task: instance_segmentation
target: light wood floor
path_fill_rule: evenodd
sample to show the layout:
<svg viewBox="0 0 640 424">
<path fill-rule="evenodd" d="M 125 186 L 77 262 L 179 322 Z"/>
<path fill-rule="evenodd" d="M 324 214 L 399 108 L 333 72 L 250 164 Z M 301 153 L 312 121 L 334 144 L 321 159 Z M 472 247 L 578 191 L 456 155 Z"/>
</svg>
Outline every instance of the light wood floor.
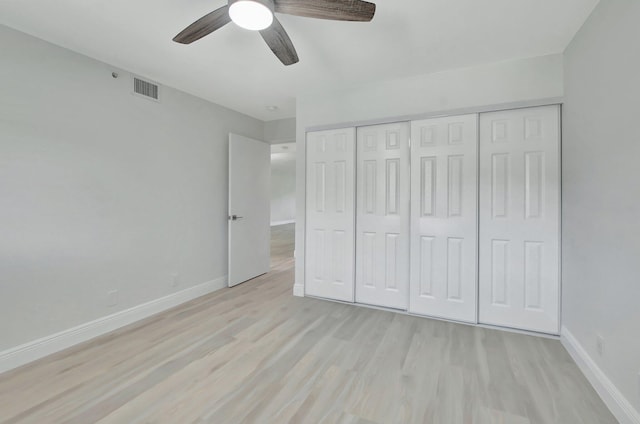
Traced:
<svg viewBox="0 0 640 424">
<path fill-rule="evenodd" d="M 271 273 L 231 289 L 221 290 L 121 330 L 0 376 L 0 423 L 192 423 L 410 423 L 559 423 L 563 424 L 616 422 L 558 341 L 420 318 L 307 298 L 293 298 L 293 226 L 282 226 L 273 231 L 273 268 Z"/>
</svg>

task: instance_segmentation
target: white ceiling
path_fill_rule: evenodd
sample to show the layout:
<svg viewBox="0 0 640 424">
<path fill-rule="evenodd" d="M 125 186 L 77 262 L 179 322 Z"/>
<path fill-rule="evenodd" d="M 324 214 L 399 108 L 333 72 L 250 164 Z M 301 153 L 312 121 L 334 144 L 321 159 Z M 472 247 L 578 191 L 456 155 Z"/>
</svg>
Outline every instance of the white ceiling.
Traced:
<svg viewBox="0 0 640 424">
<path fill-rule="evenodd" d="M 282 15 L 277 15 L 293 41 L 301 61 L 286 68 L 273 55 L 259 35 L 231 24 L 193 44 L 186 46 L 172 42 L 172 37 L 197 18 L 225 4 L 227 0 L 1 0 L 0 5 L 0 23 L 116 66 L 266 121 L 295 116 L 295 96 L 305 93 L 344 88 L 360 84 L 503 60 L 543 55 L 562 52 L 593 9 L 599 0 L 377 0 L 377 13 L 371 23 L 334 22 Z M 266 110 L 267 105 L 278 105 L 278 111 Z"/>
</svg>

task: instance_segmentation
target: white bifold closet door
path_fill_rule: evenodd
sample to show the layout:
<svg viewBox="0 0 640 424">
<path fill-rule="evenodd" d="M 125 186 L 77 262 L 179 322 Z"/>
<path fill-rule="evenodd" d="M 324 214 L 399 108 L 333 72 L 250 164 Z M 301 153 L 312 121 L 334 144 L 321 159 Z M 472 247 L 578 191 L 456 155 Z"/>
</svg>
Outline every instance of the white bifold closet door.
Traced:
<svg viewBox="0 0 640 424">
<path fill-rule="evenodd" d="M 461 116 L 445 117 L 412 122 L 411 141 L 411 245 L 410 312 L 418 314 L 476 323 L 477 287 L 477 168 L 478 122 L 476 114 Z"/>
<path fill-rule="evenodd" d="M 558 105 L 480 114 L 480 238 L 479 319 L 483 323 L 547 333 L 558 334 L 559 316 L 559 215 L 560 185 L 559 173 L 560 129 L 559 123 L 560 111 Z"/>
<path fill-rule="evenodd" d="M 308 133 L 306 149 L 306 244 L 305 267 L 305 294 L 319 297 L 354 302 L 354 266 L 355 248 L 354 244 L 355 232 L 355 128 Z"/>
<path fill-rule="evenodd" d="M 409 122 L 357 128 L 357 151 L 356 264 L 356 302 L 398 309 L 406 310 L 408 306 L 409 256 L 409 225 L 410 203 Z"/>
</svg>

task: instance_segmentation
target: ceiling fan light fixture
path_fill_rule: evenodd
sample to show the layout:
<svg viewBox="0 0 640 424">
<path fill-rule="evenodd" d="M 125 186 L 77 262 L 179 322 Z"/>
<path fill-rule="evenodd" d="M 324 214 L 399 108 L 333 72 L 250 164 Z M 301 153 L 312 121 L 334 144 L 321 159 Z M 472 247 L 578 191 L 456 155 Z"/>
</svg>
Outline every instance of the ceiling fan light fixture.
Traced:
<svg viewBox="0 0 640 424">
<path fill-rule="evenodd" d="M 229 11 L 229 15 L 232 21 L 241 27 L 250 30 L 262 30 L 267 28 L 273 23 L 273 8 L 268 7 L 270 3 L 266 1 L 246 0 L 239 0 L 232 3 L 230 1 Z"/>
<path fill-rule="evenodd" d="M 227 4 L 203 16 L 187 27 L 174 37 L 173 41 L 183 44 L 190 44 L 225 26 L 232 21 L 241 27 L 255 31 L 259 31 L 261 36 L 267 45 L 279 60 L 286 66 L 298 63 L 299 59 L 291 39 L 278 19 L 274 14 L 276 12 L 291 15 L 330 20 L 368 22 L 372 20 L 376 9 L 376 4 L 362 0 L 227 0 Z"/>
</svg>

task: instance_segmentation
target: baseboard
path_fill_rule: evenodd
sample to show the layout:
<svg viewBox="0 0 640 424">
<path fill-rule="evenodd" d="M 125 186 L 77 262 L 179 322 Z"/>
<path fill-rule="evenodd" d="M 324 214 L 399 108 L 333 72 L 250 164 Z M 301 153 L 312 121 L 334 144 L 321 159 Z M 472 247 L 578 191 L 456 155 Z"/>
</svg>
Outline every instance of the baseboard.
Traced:
<svg viewBox="0 0 640 424">
<path fill-rule="evenodd" d="M 271 226 L 276 226 L 280 225 L 291 224 L 295 223 L 295 219 L 292 220 L 276 221 L 270 223 Z"/>
<path fill-rule="evenodd" d="M 640 414 L 605 374 L 583 347 L 567 328 L 563 327 L 561 331 L 561 342 L 599 395 L 616 418 L 622 424 L 640 424 Z"/>
<path fill-rule="evenodd" d="M 293 287 L 293 295 L 299 297 L 304 297 L 304 287 L 303 285 L 295 284 Z"/>
<path fill-rule="evenodd" d="M 227 277 L 224 276 L 169 295 L 113 314 L 24 344 L 4 351 L 0 353 L 0 373 L 2 373 L 89 340 L 169 309 L 199 297 L 223 288 L 227 286 Z"/>
</svg>

